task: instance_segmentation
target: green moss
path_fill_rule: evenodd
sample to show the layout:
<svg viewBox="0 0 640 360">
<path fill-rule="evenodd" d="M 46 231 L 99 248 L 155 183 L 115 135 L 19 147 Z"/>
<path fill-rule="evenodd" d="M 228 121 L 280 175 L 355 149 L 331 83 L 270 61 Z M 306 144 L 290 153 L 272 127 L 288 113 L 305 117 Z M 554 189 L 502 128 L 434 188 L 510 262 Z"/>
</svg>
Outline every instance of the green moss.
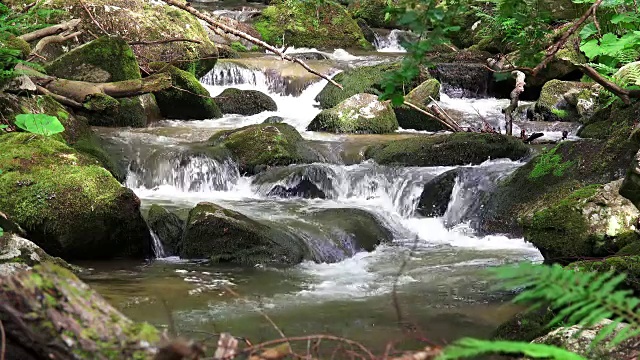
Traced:
<svg viewBox="0 0 640 360">
<path fill-rule="evenodd" d="M 51 255 L 69 258 L 103 258 L 118 255 L 141 255 L 146 235 L 146 227 L 139 214 L 139 201 L 131 191 L 123 187 L 94 159 L 78 153 L 63 143 L 49 138 L 22 133 L 3 135 L 0 144 L 0 167 L 4 172 L 0 178 L 0 207 L 30 234 L 30 239 Z"/>
<path fill-rule="evenodd" d="M 299 163 L 309 163 L 316 159 L 311 157 L 300 134 L 290 125 L 283 123 L 277 124 L 264 124 L 252 125 L 237 129 L 218 133 L 208 140 L 215 150 L 225 149 L 231 152 L 232 156 L 238 161 L 242 172 L 254 174 L 257 166 L 281 166 Z"/>
<path fill-rule="evenodd" d="M 72 145 L 73 149 L 83 154 L 91 157 L 98 161 L 98 163 L 110 172 L 119 182 L 123 182 L 126 177 L 126 169 L 125 169 L 117 164 L 115 159 L 103 148 L 97 135 L 93 132 L 89 132 Z"/>
<path fill-rule="evenodd" d="M 227 88 L 213 100 L 224 114 L 238 114 L 248 116 L 254 115 L 266 111 L 278 111 L 277 105 L 273 99 L 267 95 L 257 90 L 242 90 L 234 88 Z"/>
<path fill-rule="evenodd" d="M 633 290 L 636 294 L 640 293 L 640 256 L 613 256 L 601 260 L 589 261 L 578 261 L 567 266 L 570 268 L 578 271 L 597 272 L 602 272 L 602 273 L 611 271 L 617 274 L 625 274 L 626 276 L 624 283 L 626 287 Z"/>
<path fill-rule="evenodd" d="M 412 166 L 451 166 L 456 165 L 479 164 L 489 159 L 506 158 L 516 160 L 526 156 L 528 150 L 522 142 L 514 138 L 496 134 L 480 133 L 468 133 L 462 132 L 448 135 L 426 136 L 418 136 L 406 139 L 393 141 L 386 144 L 369 147 L 365 152 L 365 156 L 374 160 L 380 164 Z"/>
<path fill-rule="evenodd" d="M 175 88 L 171 88 L 154 93 L 157 102 L 163 116 L 171 119 L 200 120 L 205 119 L 220 118 L 222 115 L 220 110 L 211 97 L 209 93 L 191 73 L 179 69 L 171 65 L 161 63 L 150 64 L 153 70 L 158 70 L 169 72 L 172 78 L 172 83 Z"/>
<path fill-rule="evenodd" d="M 281 0 L 272 3 L 269 7 L 265 8 L 254 24 L 256 29 L 265 41 L 271 44 L 282 45 L 283 34 L 286 45 L 298 47 L 333 48 L 371 48 L 371 44 L 366 41 L 361 30 L 355 21 L 344 7 L 332 0 L 327 0 L 319 4 L 312 2 L 292 0 Z"/>
<path fill-rule="evenodd" d="M 495 340 L 522 341 L 529 342 L 537 338 L 546 334 L 552 330 L 547 325 L 552 321 L 556 315 L 546 307 L 541 308 L 533 311 L 519 313 L 509 320 L 503 323 L 497 328 L 492 337 Z"/>
<path fill-rule="evenodd" d="M 556 153 L 558 146 L 557 146 L 544 153 L 535 160 L 535 166 L 530 173 L 529 176 L 532 179 L 540 178 L 549 174 L 553 174 L 555 176 L 562 176 L 567 169 L 574 164 L 570 161 L 562 162 L 562 156 Z"/>
<path fill-rule="evenodd" d="M 237 42 L 232 42 L 230 45 L 233 50 L 240 52 L 245 52 L 249 51 L 246 46 L 245 46 L 240 42 L 235 41 Z"/>
<path fill-rule="evenodd" d="M 31 48 L 29 44 L 24 40 L 18 37 L 10 35 L 4 39 L 0 40 L 0 44 L 7 48 L 12 49 L 20 50 L 21 56 L 22 59 L 26 59 L 31 53 Z"/>
<path fill-rule="evenodd" d="M 387 0 L 355 0 L 350 3 L 348 9 L 353 15 L 354 18 L 359 19 L 363 19 L 370 27 L 381 28 L 391 28 L 395 27 L 395 24 L 385 19 L 387 6 Z"/>
<path fill-rule="evenodd" d="M 412 129 L 424 131 L 435 131 L 446 130 L 447 128 L 437 121 L 412 108 L 402 105 L 394 108 L 394 109 L 399 126 L 404 129 Z M 405 100 L 424 109 L 431 103 L 431 99 L 440 100 L 440 89 L 441 85 L 439 81 L 435 79 L 429 79 L 424 82 L 412 90 L 405 96 Z"/>
<path fill-rule="evenodd" d="M 565 119 L 567 118 L 569 114 L 567 110 L 554 108 L 550 110 L 554 115 L 561 119 Z"/>
<path fill-rule="evenodd" d="M 119 81 L 137 79 L 141 78 L 141 75 L 136 57 L 132 49 L 124 39 L 115 37 L 101 37 L 67 53 L 55 60 L 45 67 L 48 73 L 62 78 L 73 80 L 100 82 Z"/>
<path fill-rule="evenodd" d="M 360 94 L 346 100 L 341 103 L 333 109 L 324 110 L 317 115 L 308 126 L 306 130 L 340 133 L 380 134 L 391 133 L 398 129 L 398 122 L 394 112 L 390 105 L 386 103 L 378 103 L 383 107 L 369 115 L 361 115 L 360 110 L 369 104 L 377 101 L 377 97 L 367 94 Z"/>
</svg>

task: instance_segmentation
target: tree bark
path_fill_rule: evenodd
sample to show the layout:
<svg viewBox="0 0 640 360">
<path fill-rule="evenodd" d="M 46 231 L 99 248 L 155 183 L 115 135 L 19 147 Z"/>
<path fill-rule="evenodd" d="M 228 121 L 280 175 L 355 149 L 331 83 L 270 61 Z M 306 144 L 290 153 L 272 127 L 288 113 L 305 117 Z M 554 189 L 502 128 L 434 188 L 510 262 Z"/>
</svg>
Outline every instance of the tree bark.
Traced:
<svg viewBox="0 0 640 360">
<path fill-rule="evenodd" d="M 65 41 L 78 36 L 82 34 L 82 31 L 78 31 L 74 32 L 67 31 L 57 35 L 53 35 L 47 36 L 38 41 L 38 42 L 32 51 L 30 55 L 38 54 L 48 45 L 54 43 L 61 43 Z"/>
<path fill-rule="evenodd" d="M 82 19 L 73 19 L 66 22 L 34 31 L 20 36 L 18 37 L 28 42 L 34 41 L 45 37 L 62 33 L 73 29 L 77 27 L 80 23 Z"/>
<path fill-rule="evenodd" d="M 504 109 L 506 125 L 506 132 L 509 136 L 513 135 L 513 111 L 517 108 L 520 94 L 524 91 L 525 81 L 525 75 L 523 72 L 515 70 L 517 71 L 512 71 L 512 75 L 516 78 L 516 84 L 514 88 L 510 94 L 510 103 L 508 107 Z"/>
<path fill-rule="evenodd" d="M 139 79 L 107 83 L 94 83 L 62 79 L 46 75 L 26 66 L 20 64 L 15 68 L 27 75 L 39 88 L 40 92 L 44 94 L 43 89 L 57 96 L 56 99 L 70 106 L 78 108 L 81 103 L 83 108 L 85 103 L 95 94 L 104 94 L 116 98 L 131 97 L 153 92 L 159 91 L 172 87 L 171 75 L 167 73 L 159 73 L 145 78 Z"/>
</svg>

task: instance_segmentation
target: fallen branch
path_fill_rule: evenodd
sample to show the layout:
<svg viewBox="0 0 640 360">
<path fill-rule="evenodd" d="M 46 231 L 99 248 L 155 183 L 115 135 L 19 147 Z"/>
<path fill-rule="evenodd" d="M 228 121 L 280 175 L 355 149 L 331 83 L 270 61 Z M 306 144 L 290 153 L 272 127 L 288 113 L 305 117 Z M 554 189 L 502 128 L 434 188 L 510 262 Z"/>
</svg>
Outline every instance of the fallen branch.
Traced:
<svg viewBox="0 0 640 360">
<path fill-rule="evenodd" d="M 592 14 L 594 14 L 596 10 L 601 4 L 604 0 L 597 0 L 573 25 L 569 30 L 565 32 L 557 42 L 548 48 L 546 57 L 532 70 L 532 75 L 536 75 L 539 71 L 546 67 L 546 66 L 555 56 L 560 49 L 564 47 L 570 36 L 572 36 Z"/>
<path fill-rule="evenodd" d="M 504 109 L 506 125 L 506 134 L 510 136 L 512 135 L 513 123 L 513 111 L 518 107 L 519 97 L 524 90 L 525 82 L 525 74 L 522 72 L 517 70 L 512 72 L 513 77 L 517 80 L 514 88 L 510 94 L 510 98 L 511 100 L 509 106 Z"/>
<path fill-rule="evenodd" d="M 455 130 L 456 131 L 462 131 L 462 129 L 455 120 L 448 115 L 446 111 L 442 108 L 432 96 L 429 96 L 430 100 L 434 103 L 435 106 L 442 115 L 451 125 Z"/>
<path fill-rule="evenodd" d="M 130 42 L 127 44 L 132 45 L 152 45 L 168 43 L 177 42 L 189 42 L 198 44 L 202 44 L 203 42 L 199 40 L 190 39 L 186 38 L 171 38 L 169 39 L 160 40 L 154 41 L 136 41 Z"/>
<path fill-rule="evenodd" d="M 634 89 L 629 90 L 621 87 L 603 76 L 599 73 L 593 68 L 588 65 L 584 64 L 580 64 L 579 67 L 582 72 L 589 77 L 609 91 L 620 97 L 622 101 L 626 104 L 630 104 L 630 98 L 640 98 L 640 90 Z"/>
<path fill-rule="evenodd" d="M 326 80 L 330 83 L 342 90 L 342 86 L 329 77 L 314 70 L 301 60 L 285 54 L 269 44 L 250 35 L 221 23 L 203 14 L 194 8 L 185 4 L 180 3 L 175 0 L 162 0 L 163 2 L 181 9 L 208 23 L 211 28 L 215 30 L 216 28 L 244 39 L 254 44 L 264 48 L 280 56 L 284 60 L 297 63 L 311 73 Z"/>
<path fill-rule="evenodd" d="M 41 29 L 19 36 L 19 38 L 28 42 L 34 41 L 45 37 L 58 34 L 75 29 L 80 23 L 82 19 L 73 19 L 66 22 Z"/>
<path fill-rule="evenodd" d="M 452 131 L 456 132 L 457 130 L 450 124 L 446 121 L 434 115 L 414 104 L 405 100 L 403 104 L 429 117 L 439 122 L 445 126 Z"/>
<path fill-rule="evenodd" d="M 47 45 L 54 43 L 61 43 L 73 38 L 77 37 L 83 33 L 82 31 L 70 32 L 59 33 L 61 34 L 55 35 L 47 36 L 38 41 L 38 42 L 32 51 L 30 56 L 35 56 L 43 51 Z"/>
</svg>

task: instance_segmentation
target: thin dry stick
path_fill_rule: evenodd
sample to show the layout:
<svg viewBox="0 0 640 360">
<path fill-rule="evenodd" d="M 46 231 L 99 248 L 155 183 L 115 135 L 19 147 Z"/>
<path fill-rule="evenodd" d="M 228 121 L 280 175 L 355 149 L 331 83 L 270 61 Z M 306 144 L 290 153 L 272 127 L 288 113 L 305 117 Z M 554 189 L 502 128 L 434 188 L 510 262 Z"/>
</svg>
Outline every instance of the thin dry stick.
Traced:
<svg viewBox="0 0 640 360">
<path fill-rule="evenodd" d="M 134 41 L 127 43 L 130 45 L 152 45 L 168 43 L 177 42 L 189 42 L 198 44 L 202 44 L 203 42 L 199 40 L 184 38 L 171 38 L 169 39 L 160 40 L 154 41 Z"/>
<path fill-rule="evenodd" d="M 452 127 L 456 130 L 454 131 L 462 131 L 462 129 L 452 117 L 448 115 L 448 114 L 438 103 L 432 96 L 429 96 L 430 99 L 435 105 L 445 116 L 451 123 Z"/>
<path fill-rule="evenodd" d="M 5 332 L 2 321 L 0 319 L 0 333 L 1 339 L 0 337 L 1 342 L 0 355 L 0 360 L 4 360 L 5 359 L 6 345 L 6 337 Z"/>
<path fill-rule="evenodd" d="M 82 0 L 78 0 L 85 10 L 90 17 L 93 22 L 105 35 L 110 36 L 110 35 L 95 18 L 88 8 L 84 3 Z"/>
<path fill-rule="evenodd" d="M 322 339 L 326 340 L 339 342 L 353 346 L 358 348 L 368 356 L 371 360 L 375 360 L 376 358 L 370 350 L 360 343 L 356 341 L 336 336 L 330 335 L 312 335 L 308 336 L 292 337 L 286 338 L 273 340 L 264 342 L 245 349 L 242 351 L 245 353 L 250 353 L 260 349 L 274 345 L 280 344 L 286 342 L 302 341 L 306 341 L 309 339 L 315 339 L 319 340 Z"/>
<path fill-rule="evenodd" d="M 403 105 L 406 105 L 411 108 L 424 114 L 431 118 L 435 119 L 436 120 L 447 127 L 448 128 L 453 131 L 456 132 L 457 130 L 445 121 L 430 113 L 421 108 L 414 104 L 405 100 Z"/>
<path fill-rule="evenodd" d="M 285 54 L 269 44 L 243 32 L 216 21 L 200 12 L 194 8 L 180 3 L 175 0 L 162 0 L 163 2 L 186 11 L 209 24 L 212 29 L 217 28 L 227 33 L 229 33 L 249 41 L 254 44 L 264 48 L 280 56 L 284 60 L 297 63 L 311 73 L 326 80 L 338 88 L 343 89 L 342 86 L 329 77 L 314 70 L 301 60 Z"/>
</svg>

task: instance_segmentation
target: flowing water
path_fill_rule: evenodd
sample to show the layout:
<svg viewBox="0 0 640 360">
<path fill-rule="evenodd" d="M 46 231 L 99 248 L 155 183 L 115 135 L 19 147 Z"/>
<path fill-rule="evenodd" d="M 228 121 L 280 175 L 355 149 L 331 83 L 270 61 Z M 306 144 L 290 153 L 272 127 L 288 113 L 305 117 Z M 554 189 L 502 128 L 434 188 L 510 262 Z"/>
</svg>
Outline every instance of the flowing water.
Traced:
<svg viewBox="0 0 640 360">
<path fill-rule="evenodd" d="M 149 129 L 102 129 L 102 136 L 108 140 L 110 150 L 123 156 L 130 165 L 126 184 L 141 198 L 144 210 L 152 204 L 160 204 L 182 215 L 198 202 L 209 201 L 237 211 L 266 224 L 287 229 L 307 240 L 314 251 L 316 261 L 303 263 L 288 269 L 248 268 L 183 260 L 175 257 L 161 258 L 149 264 L 118 262 L 85 264 L 93 269 L 85 278 L 128 316 L 162 326 L 175 325 L 184 336 L 198 337 L 193 331 L 216 332 L 228 331 L 256 342 L 279 336 L 255 309 L 265 311 L 287 335 L 330 333 L 362 341 L 375 350 L 383 351 L 388 341 L 406 337 L 405 331 L 397 325 L 397 312 L 392 300 L 394 284 L 403 319 L 422 331 L 423 337 L 448 341 L 464 336 L 488 337 L 493 329 L 517 310 L 508 304 L 509 295 L 491 288 L 491 281 L 483 271 L 486 267 L 520 261 L 540 261 L 540 254 L 529 243 L 503 235 L 479 236 L 474 230 L 475 222 L 482 213 L 479 197 L 491 191 L 497 180 L 508 175 L 524 163 L 501 159 L 490 160 L 480 165 L 462 167 L 446 213 L 440 218 L 423 218 L 414 212 L 424 185 L 430 180 L 454 167 L 417 167 L 395 168 L 360 161 L 363 147 L 380 140 L 406 136 L 401 129 L 396 135 L 376 136 L 352 136 L 321 134 L 306 131 L 306 126 L 319 111 L 314 105 L 314 98 L 327 82 L 318 80 L 295 92 L 273 74 L 228 63 L 215 69 L 201 80 L 214 97 L 229 86 L 245 89 L 257 89 L 270 95 L 278 104 L 278 111 L 248 116 L 226 115 L 220 119 L 197 121 L 165 121 Z M 207 138 L 219 130 L 260 123 L 274 114 L 297 128 L 305 138 L 313 142 L 326 159 L 323 163 L 291 166 L 285 171 L 275 169 L 253 177 L 242 176 L 232 160 L 215 160 L 199 154 L 192 144 Z M 368 253 L 336 248 L 333 244 L 354 242 L 353 236 L 340 228 L 340 215 L 317 216 L 321 212 L 340 208 L 354 208 L 367 211 L 392 233 L 394 240 Z M 458 111 L 472 123 L 477 110 L 486 118 L 500 126 L 502 99 L 454 99 L 443 94 L 441 104 L 446 108 Z M 304 180 L 310 181 L 327 196 L 322 199 L 280 198 L 269 195 L 274 186 L 294 186 Z M 338 51 L 327 58 L 336 66 L 324 68 L 329 75 L 341 71 L 338 58 L 349 56 Z M 355 62 L 380 61 L 379 56 L 356 57 Z M 227 287 L 242 295 L 241 300 L 225 291 Z"/>
</svg>

